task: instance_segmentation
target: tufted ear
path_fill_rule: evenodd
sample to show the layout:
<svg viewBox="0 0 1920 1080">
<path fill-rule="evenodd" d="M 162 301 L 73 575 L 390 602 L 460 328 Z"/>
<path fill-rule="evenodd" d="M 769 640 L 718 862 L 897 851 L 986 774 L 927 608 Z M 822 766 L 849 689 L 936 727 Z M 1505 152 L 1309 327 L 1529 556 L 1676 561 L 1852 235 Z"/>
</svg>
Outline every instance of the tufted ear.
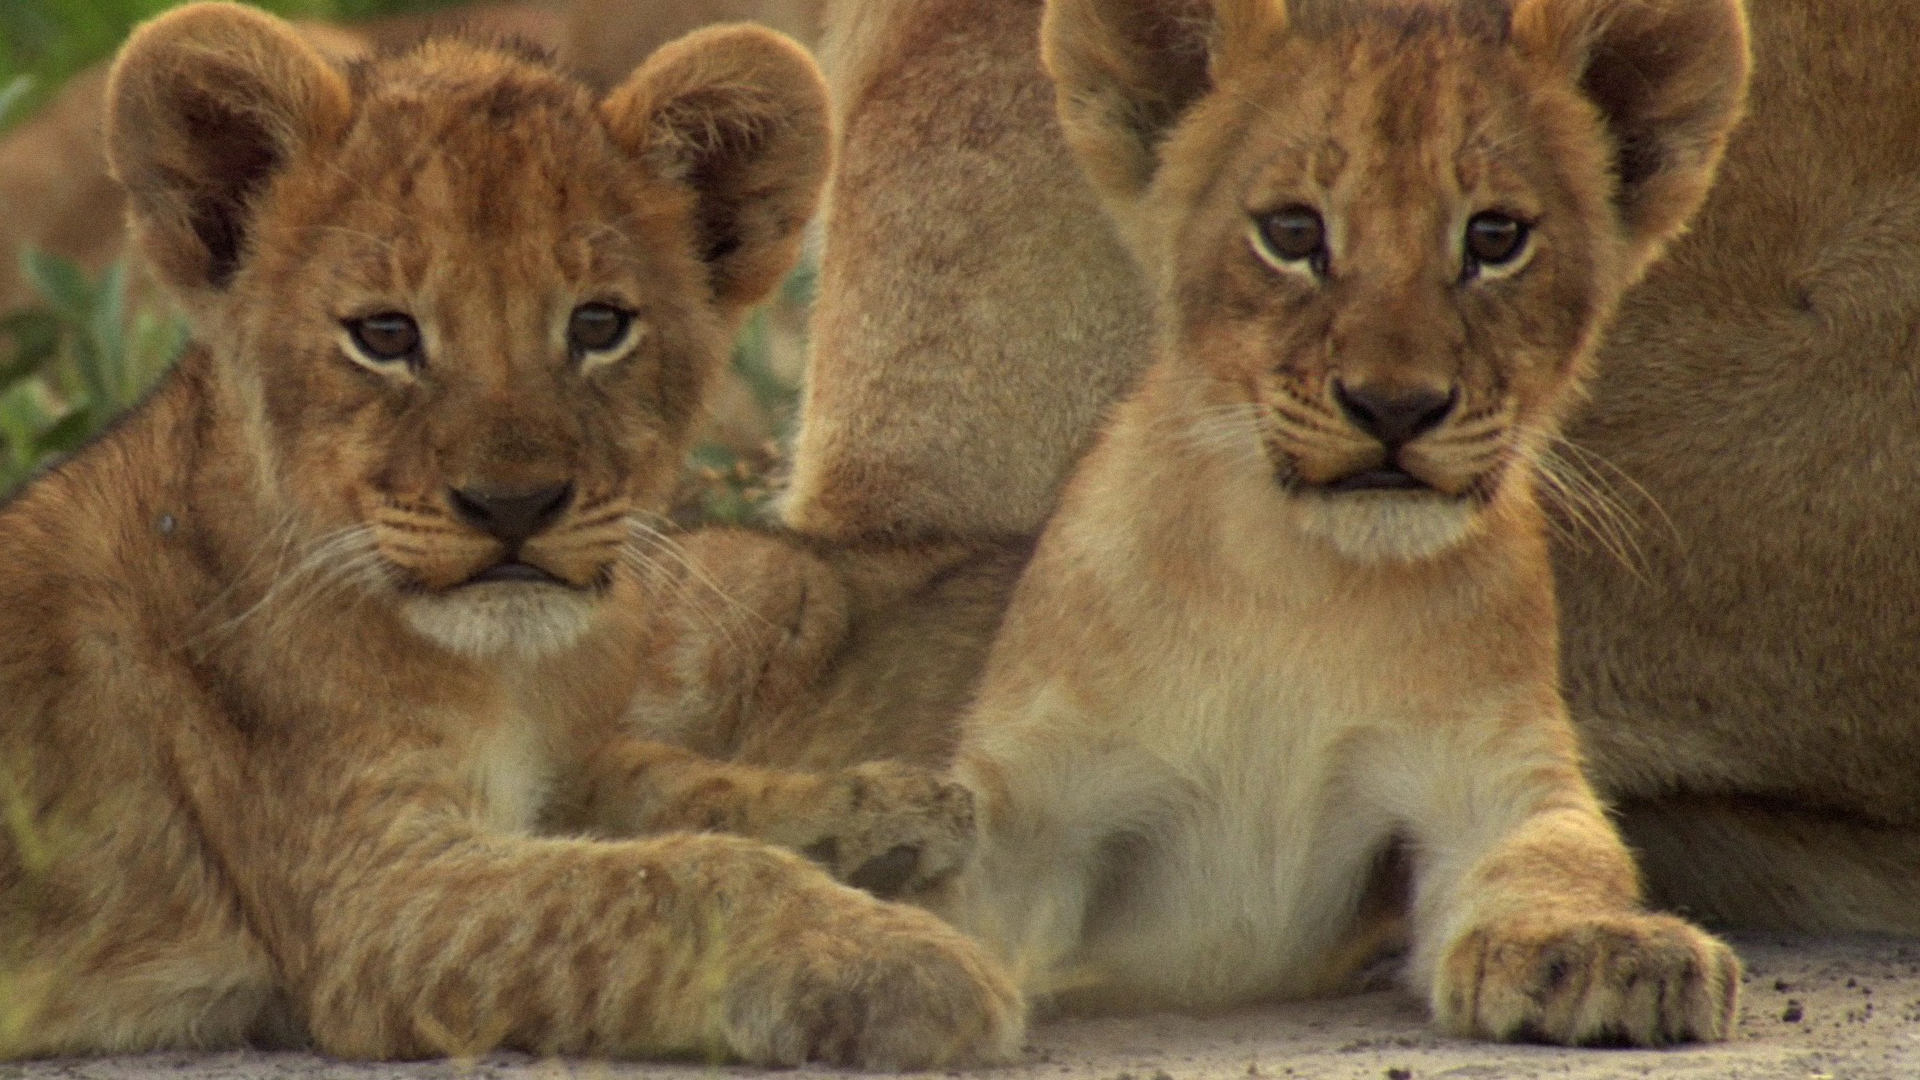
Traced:
<svg viewBox="0 0 1920 1080">
<path fill-rule="evenodd" d="M 724 304 L 744 306 L 760 300 L 797 261 L 804 228 L 818 204 L 831 158 L 828 94 L 818 69 L 805 50 L 782 35 L 760 27 L 737 25 L 699 31 L 663 47 L 600 104 L 603 117 L 615 139 L 670 179 L 686 184 L 696 196 L 702 258 L 711 266 L 714 294 Z"/>
<path fill-rule="evenodd" d="M 225 3 L 197 3 L 164 14 L 135 30 L 113 66 L 108 89 L 107 148 L 111 170 L 129 192 L 135 240 L 165 282 L 184 293 L 225 287 L 244 258 L 253 204 L 270 177 L 306 148 L 338 137 L 352 118 L 352 98 L 345 78 L 285 22 L 251 8 Z"/>
<path fill-rule="evenodd" d="M 1515 46 L 1568 72 L 1601 113 L 1613 142 L 1619 215 L 1643 261 L 1651 259 L 1665 243 L 1678 234 L 1706 196 L 1730 136 L 1743 113 L 1751 60 L 1746 19 L 1742 0 L 1517 0 L 1511 26 Z"/>
<path fill-rule="evenodd" d="M 1042 59 L 1055 84 L 1058 109 L 1066 138 L 1093 183 L 1106 199 L 1128 202 L 1145 193 L 1157 173 L 1159 146 L 1192 106 L 1212 90 L 1217 77 L 1238 51 L 1262 52 L 1264 44 L 1285 31 L 1288 21 L 1286 0 L 1048 0 L 1042 27 Z"/>
</svg>

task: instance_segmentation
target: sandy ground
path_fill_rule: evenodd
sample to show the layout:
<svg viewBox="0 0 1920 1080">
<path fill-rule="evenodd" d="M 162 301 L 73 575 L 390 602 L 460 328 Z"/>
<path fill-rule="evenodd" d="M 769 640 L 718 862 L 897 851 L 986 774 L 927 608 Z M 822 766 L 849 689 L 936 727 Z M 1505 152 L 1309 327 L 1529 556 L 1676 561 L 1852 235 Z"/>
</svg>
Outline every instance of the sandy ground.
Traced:
<svg viewBox="0 0 1920 1080">
<path fill-rule="evenodd" d="M 1438 1038 L 1427 1030 L 1419 1004 L 1392 991 L 1203 1019 L 1170 1016 L 1052 1023 L 1036 1029 L 1022 1064 L 976 1074 L 944 1073 L 965 1080 L 1321 1080 L 1394 1080 L 1651 1077 L 1708 1080 L 1920 1080 L 1920 942 L 1862 939 L 1820 940 L 1751 936 L 1736 941 L 1749 968 L 1738 1035 L 1726 1045 L 1657 1052 L 1495 1046 Z M 338 1062 L 303 1054 L 226 1053 L 0 1064 L 0 1080 L 163 1080 L 188 1077 L 233 1080 L 724 1080 L 767 1075 L 751 1069 L 554 1062 L 505 1055 L 465 1064 L 442 1062 L 381 1066 Z M 819 1069 L 783 1074 L 801 1080 L 836 1075 Z"/>
</svg>

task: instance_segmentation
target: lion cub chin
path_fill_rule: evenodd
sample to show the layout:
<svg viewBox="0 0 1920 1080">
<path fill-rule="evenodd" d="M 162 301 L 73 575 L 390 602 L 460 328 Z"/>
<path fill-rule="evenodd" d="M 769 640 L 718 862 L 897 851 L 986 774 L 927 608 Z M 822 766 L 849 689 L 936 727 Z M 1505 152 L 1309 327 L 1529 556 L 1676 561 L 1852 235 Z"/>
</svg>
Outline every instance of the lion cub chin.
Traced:
<svg viewBox="0 0 1920 1080">
<path fill-rule="evenodd" d="M 1745 95 L 1745 18 L 1736 0 L 1518 0 L 1514 5 L 1306 4 L 1219 0 L 1206 20 L 1172 0 L 1050 0 L 1043 43 L 1067 135 L 1155 291 L 1160 338 L 1156 362 L 1076 473 L 1018 589 L 963 734 L 957 772 L 976 793 L 983 835 L 975 861 L 932 903 L 1002 952 L 1031 992 L 1069 1009 L 1207 1008 L 1332 991 L 1403 931 L 1411 939 L 1406 975 L 1448 1031 L 1502 1039 L 1653 1045 L 1728 1035 L 1740 968 L 1727 946 L 1681 920 L 1642 910 L 1633 863 L 1589 787 L 1557 688 L 1555 603 L 1534 479 L 1615 303 L 1702 200 Z"/>
</svg>

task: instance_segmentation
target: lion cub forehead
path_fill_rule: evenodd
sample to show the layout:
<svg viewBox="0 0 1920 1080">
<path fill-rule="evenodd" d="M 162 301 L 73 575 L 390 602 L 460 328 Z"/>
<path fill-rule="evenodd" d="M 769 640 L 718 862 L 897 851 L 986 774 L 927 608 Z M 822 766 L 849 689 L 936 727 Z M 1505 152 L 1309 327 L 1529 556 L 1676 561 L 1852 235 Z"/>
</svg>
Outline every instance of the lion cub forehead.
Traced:
<svg viewBox="0 0 1920 1080">
<path fill-rule="evenodd" d="M 1362 28 L 1409 38 L 1435 33 L 1504 44 L 1510 32 L 1512 15 L 1509 0 L 1293 0 L 1288 6 L 1290 26 L 1303 36 L 1332 36 Z"/>
<path fill-rule="evenodd" d="M 495 121 L 538 110 L 589 115 L 593 98 L 586 86 L 562 70 L 546 50 L 513 38 L 490 39 L 452 34 L 425 38 L 413 45 L 353 61 L 346 70 L 355 97 L 363 101 L 415 104 L 449 115 L 460 109 L 481 108 Z"/>
<path fill-rule="evenodd" d="M 601 122 L 592 93 L 530 48 L 455 38 L 429 40 L 399 53 L 359 61 L 350 70 L 356 114 L 327 174 L 309 178 L 331 192 L 302 202 L 303 211 L 327 216 L 379 239 L 381 251 L 403 251 L 409 244 L 443 252 L 451 244 L 476 244 L 494 260 L 527 257 L 521 249 L 631 250 L 642 220 L 655 215 L 634 213 L 635 185 L 645 183 L 637 163 L 617 149 Z"/>
<path fill-rule="evenodd" d="M 1244 127 L 1235 137 L 1257 170 L 1248 198 L 1255 204 L 1274 197 L 1336 191 L 1358 182 L 1377 193 L 1410 183 L 1407 195 L 1526 186 L 1521 174 L 1537 172 L 1539 130 L 1520 63 L 1493 37 L 1459 33 L 1447 15 L 1424 17 L 1399 11 L 1400 18 L 1365 19 L 1349 15 L 1345 33 L 1293 38 L 1246 84 L 1227 91 L 1250 104 L 1239 112 Z"/>
</svg>

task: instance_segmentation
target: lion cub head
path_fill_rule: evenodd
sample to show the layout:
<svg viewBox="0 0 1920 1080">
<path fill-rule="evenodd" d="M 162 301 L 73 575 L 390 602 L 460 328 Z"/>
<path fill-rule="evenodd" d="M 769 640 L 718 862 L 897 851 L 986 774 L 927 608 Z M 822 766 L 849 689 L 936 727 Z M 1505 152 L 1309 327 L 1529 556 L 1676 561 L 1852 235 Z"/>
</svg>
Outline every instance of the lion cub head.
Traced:
<svg viewBox="0 0 1920 1080">
<path fill-rule="evenodd" d="M 1356 559 L 1419 559 L 1457 546 L 1507 494 L 1525 494 L 1536 461 L 1583 378 L 1598 334 L 1620 298 L 1701 203 L 1744 100 L 1749 60 L 1744 13 L 1737 0 L 1050 0 L 1043 47 L 1068 137 L 1157 291 L 1164 345 L 1206 387 L 1188 424 L 1207 445 L 1237 440 L 1272 473 L 1301 526 Z"/>
<path fill-rule="evenodd" d="M 138 245 L 185 306 L 236 418 L 266 502 L 282 514 L 297 548 L 350 567 L 422 634 L 471 656 L 562 645 L 582 631 L 677 470 L 707 375 L 726 354 L 740 315 L 789 269 L 823 180 L 828 149 L 825 92 L 808 55 L 775 33 L 741 26 L 702 32 L 666 48 L 600 100 L 528 50 L 450 39 L 337 68 L 277 19 L 235 5 L 197 4 L 161 17 L 134 34 L 112 74 L 108 147 L 114 172 L 129 190 Z"/>
</svg>

